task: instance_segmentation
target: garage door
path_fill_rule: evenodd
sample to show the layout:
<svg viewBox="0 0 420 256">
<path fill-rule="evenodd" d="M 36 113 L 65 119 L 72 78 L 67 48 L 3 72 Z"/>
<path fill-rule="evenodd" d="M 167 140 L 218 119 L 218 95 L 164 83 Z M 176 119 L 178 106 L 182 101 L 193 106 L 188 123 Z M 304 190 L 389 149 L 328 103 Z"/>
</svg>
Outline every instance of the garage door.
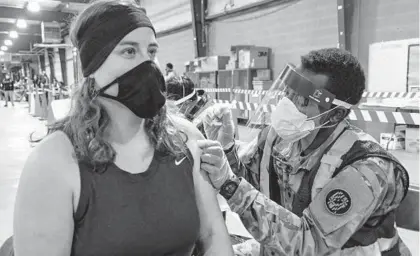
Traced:
<svg viewBox="0 0 420 256">
<path fill-rule="evenodd" d="M 167 35 L 162 36 L 158 36 L 157 40 L 160 45 L 158 55 L 158 59 L 163 70 L 167 62 L 173 63 L 175 71 L 181 74 L 185 71 L 184 63 L 193 59 L 194 57 L 193 31 L 190 27 L 189 28 L 184 30 L 175 32 Z"/>
</svg>

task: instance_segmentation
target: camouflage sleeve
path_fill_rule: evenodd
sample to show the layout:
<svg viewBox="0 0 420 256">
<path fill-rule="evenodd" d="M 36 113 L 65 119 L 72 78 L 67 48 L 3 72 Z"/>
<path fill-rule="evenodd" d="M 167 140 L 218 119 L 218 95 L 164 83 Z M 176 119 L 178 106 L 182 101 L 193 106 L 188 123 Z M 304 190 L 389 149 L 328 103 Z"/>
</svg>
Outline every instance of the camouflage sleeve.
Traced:
<svg viewBox="0 0 420 256">
<path fill-rule="evenodd" d="M 387 191 L 386 175 L 376 175 L 376 173 L 384 173 L 375 161 L 359 161 L 347 167 L 339 174 L 328 182 L 318 193 L 309 206 L 303 211 L 303 216 L 299 217 L 271 200 L 254 188 L 247 182 L 242 179 L 236 192 L 228 201 L 230 208 L 239 215 L 244 225 L 253 237 L 260 242 L 264 249 L 270 251 L 272 255 L 326 255 L 341 249 L 351 236 L 370 216 L 381 204 Z"/>
<path fill-rule="evenodd" d="M 262 155 L 261 150 L 256 146 L 256 142 L 244 143 L 239 141 L 235 141 L 235 145 L 233 147 L 229 152 L 225 152 L 227 158 L 230 166 L 232 170 L 238 177 L 242 177 L 246 180 L 256 188 L 259 189 L 259 167 Z M 241 158 L 238 154 L 241 150 L 242 156 Z"/>
</svg>

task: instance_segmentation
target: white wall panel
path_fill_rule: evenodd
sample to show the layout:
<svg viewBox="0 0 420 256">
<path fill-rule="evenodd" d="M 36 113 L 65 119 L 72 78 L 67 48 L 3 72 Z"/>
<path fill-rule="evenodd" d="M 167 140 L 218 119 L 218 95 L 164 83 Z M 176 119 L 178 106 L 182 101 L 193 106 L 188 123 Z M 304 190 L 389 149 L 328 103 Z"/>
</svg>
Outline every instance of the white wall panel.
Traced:
<svg viewBox="0 0 420 256">
<path fill-rule="evenodd" d="M 160 63 L 162 70 L 164 70 L 166 63 L 171 62 L 174 66 L 175 71 L 181 74 L 185 71 L 184 63 L 193 59 L 194 55 L 193 32 L 191 28 L 171 34 L 160 37 L 157 38 L 159 45 L 158 59 Z"/>
<path fill-rule="evenodd" d="M 172 1 L 164 0 L 144 0 L 140 3 L 146 10 L 148 15 L 152 21 L 154 25 L 157 32 L 166 30 L 192 22 L 192 18 L 190 4 L 190 0 L 170 0 Z"/>
</svg>

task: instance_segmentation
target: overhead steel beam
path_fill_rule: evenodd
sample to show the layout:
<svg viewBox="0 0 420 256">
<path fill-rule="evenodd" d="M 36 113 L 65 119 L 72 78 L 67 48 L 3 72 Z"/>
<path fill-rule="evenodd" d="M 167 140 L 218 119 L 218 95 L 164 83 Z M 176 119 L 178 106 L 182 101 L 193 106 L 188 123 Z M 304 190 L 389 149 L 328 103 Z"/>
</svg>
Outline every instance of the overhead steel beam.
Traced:
<svg viewBox="0 0 420 256">
<path fill-rule="evenodd" d="M 73 45 L 71 44 L 45 44 L 39 43 L 41 44 L 34 44 L 34 47 L 45 48 L 73 48 Z"/>
<path fill-rule="evenodd" d="M 0 7 L 0 18 L 16 19 L 19 18 L 30 20 L 35 20 L 49 22 L 57 21 L 58 22 L 63 22 L 70 21 L 70 20 L 73 16 L 73 14 L 61 12 L 47 11 L 40 11 L 35 13 L 33 12 L 28 11 L 25 9 L 9 7 Z"/>
<path fill-rule="evenodd" d="M 9 23 L 0 23 L 0 31 L 9 31 L 14 30 L 19 32 L 17 33 L 21 33 L 34 34 L 41 34 L 41 26 L 39 25 L 28 25 L 27 28 L 23 29 L 21 29 L 17 28 L 15 24 Z"/>
<path fill-rule="evenodd" d="M 338 36 L 338 48 L 346 50 L 346 42 L 345 37 L 346 39 L 345 17 L 344 10 L 345 9 L 344 4 L 344 0 L 337 0 L 337 8 Z"/>
<path fill-rule="evenodd" d="M 346 50 L 351 52 L 357 56 L 358 44 L 357 46 L 358 40 L 359 28 L 358 21 L 359 23 L 358 8 L 360 8 L 359 0 L 337 0 L 337 7 L 338 29 L 338 48 Z"/>
<path fill-rule="evenodd" d="M 10 55 L 15 56 L 28 56 L 35 55 L 39 55 L 38 53 L 26 52 L 28 53 L 23 52 L 21 53 L 13 53 Z"/>
<path fill-rule="evenodd" d="M 41 34 L 35 34 L 23 33 L 19 33 L 19 37 L 15 39 L 11 39 L 13 41 L 29 40 L 27 39 L 29 38 L 41 38 Z M 0 39 L 10 39 L 9 35 L 10 34 L 6 31 L 0 31 Z"/>
<path fill-rule="evenodd" d="M 203 57 L 207 55 L 207 47 L 205 17 L 205 12 L 207 8 L 207 0 L 190 0 L 192 19 L 193 32 L 194 38 L 193 37 L 195 48 L 195 57 Z"/>
</svg>

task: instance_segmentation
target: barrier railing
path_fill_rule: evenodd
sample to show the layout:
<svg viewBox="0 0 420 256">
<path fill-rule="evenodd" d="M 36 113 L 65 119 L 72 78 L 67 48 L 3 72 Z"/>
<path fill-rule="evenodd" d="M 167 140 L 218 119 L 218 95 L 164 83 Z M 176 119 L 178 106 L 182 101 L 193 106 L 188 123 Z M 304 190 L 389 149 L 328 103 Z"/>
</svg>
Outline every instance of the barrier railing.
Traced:
<svg viewBox="0 0 420 256">
<path fill-rule="evenodd" d="M 364 92 L 362 96 L 364 98 L 405 98 L 409 99 L 416 98 L 420 98 L 420 92 Z M 241 94 L 263 95 L 264 95 L 269 91 L 265 90 L 253 90 L 241 89 L 221 88 L 199 88 L 209 92 L 224 92 L 229 93 L 231 92 Z"/>
<path fill-rule="evenodd" d="M 355 108 L 356 109 L 352 109 L 350 115 L 347 117 L 351 120 L 358 120 L 368 122 L 393 123 L 396 124 L 403 124 L 420 125 L 420 113 L 396 112 L 381 111 L 371 110 L 367 110 Z M 275 105 L 271 104 L 263 104 L 244 102 L 234 101 L 220 100 L 214 99 L 214 103 L 221 103 L 230 104 L 231 108 L 241 110 L 254 111 L 258 110 L 267 113 L 271 113 L 275 109 Z"/>
</svg>

